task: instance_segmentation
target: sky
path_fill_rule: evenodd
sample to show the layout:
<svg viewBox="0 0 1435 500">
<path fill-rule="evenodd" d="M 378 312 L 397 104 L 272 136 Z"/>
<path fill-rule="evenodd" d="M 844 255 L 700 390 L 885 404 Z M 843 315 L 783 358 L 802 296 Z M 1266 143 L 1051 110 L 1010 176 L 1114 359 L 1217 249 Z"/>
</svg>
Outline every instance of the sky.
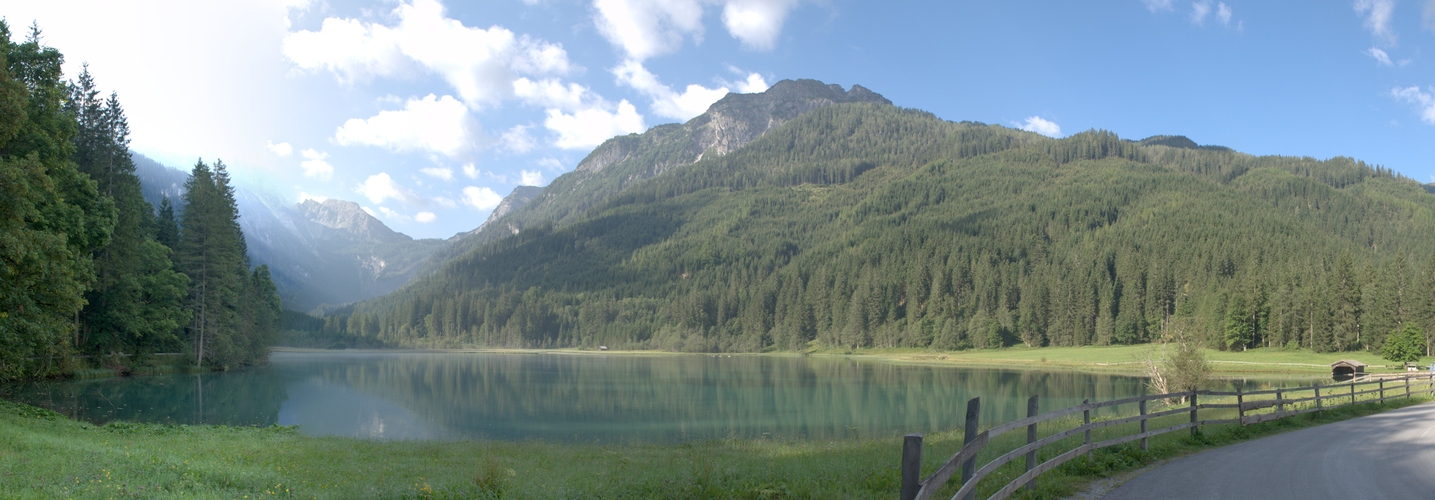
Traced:
<svg viewBox="0 0 1435 500">
<path fill-rule="evenodd" d="M 71 79 L 87 64 L 100 89 L 116 91 L 130 121 L 133 150 L 178 169 L 222 159 L 239 185 L 294 200 L 335 198 L 357 202 L 393 229 L 417 237 L 446 237 L 478 227 L 503 197 L 520 185 L 547 185 L 607 138 L 693 118 L 728 92 L 758 92 L 783 79 L 811 78 L 848 87 L 859 83 L 902 106 L 930 111 L 942 119 L 990 123 L 1061 137 L 1091 129 L 1106 129 L 1130 140 L 1169 133 L 1254 154 L 1355 158 L 1387 167 L 1424 183 L 1435 180 L 1435 0 L 1215 1 L 1148 0 L 951 2 L 820 0 L 254 0 L 235 2 L 75 0 L 0 0 L 0 11 L 18 40 L 37 22 L 44 43 L 63 52 Z"/>
</svg>

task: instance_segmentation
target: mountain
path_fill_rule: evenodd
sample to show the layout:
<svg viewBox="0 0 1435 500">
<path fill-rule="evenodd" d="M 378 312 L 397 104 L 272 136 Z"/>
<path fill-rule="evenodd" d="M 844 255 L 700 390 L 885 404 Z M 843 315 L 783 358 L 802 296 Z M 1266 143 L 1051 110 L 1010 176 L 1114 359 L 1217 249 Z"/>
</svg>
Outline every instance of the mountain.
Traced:
<svg viewBox="0 0 1435 500">
<path fill-rule="evenodd" d="M 457 234 L 449 240 L 455 241 L 475 236 L 487 230 L 491 223 L 525 207 L 543 191 L 543 187 L 531 186 L 517 186 L 509 195 L 502 199 L 498 206 L 492 211 L 487 219 L 479 227 L 467 232 Z M 512 223 L 506 223 L 502 229 L 498 229 L 496 234 L 501 234 L 506 231 L 515 234 L 519 231 L 519 227 Z"/>
<path fill-rule="evenodd" d="M 694 351 L 884 347 L 955 349 L 1024 345 L 1097 345 L 1151 342 L 1184 330 L 1216 348 L 1301 347 L 1321 350 L 1379 349 L 1386 334 L 1406 321 L 1435 333 L 1435 198 L 1415 181 L 1355 160 L 1249 155 L 1171 135 L 1134 142 L 1100 130 L 1054 139 L 997 125 L 944 121 L 926 112 L 899 108 L 857 86 L 841 95 L 863 97 L 851 103 L 819 97 L 820 83 L 782 82 L 763 96 L 730 96 L 696 119 L 610 140 L 522 207 L 487 223 L 484 231 L 454 243 L 465 248 L 401 290 L 338 310 L 327 317 L 325 334 L 409 346 L 613 346 Z M 762 109 L 790 110 L 760 134 L 734 133 L 717 115 L 735 116 L 733 102 L 775 102 L 742 118 L 760 125 Z M 733 141 L 702 139 L 712 129 Z"/>
<path fill-rule="evenodd" d="M 496 210 L 484 225 L 465 235 L 441 256 L 434 260 L 438 264 L 527 227 L 549 223 L 563 225 L 583 216 L 586 210 L 632 186 L 677 167 L 689 165 L 702 159 L 719 157 L 740 148 L 773 129 L 809 111 L 836 104 L 866 102 L 891 105 L 884 97 L 858 85 L 846 91 L 840 86 L 807 79 L 779 81 L 763 93 L 749 94 L 730 93 L 711 106 L 707 112 L 682 124 L 659 125 L 644 133 L 615 137 L 604 142 L 577 165 L 575 171 L 560 177 L 536 195 L 518 194 L 529 198 L 510 211 Z"/>
<path fill-rule="evenodd" d="M 437 239 L 415 239 L 394 231 L 366 212 L 356 203 L 333 199 L 322 201 L 309 200 L 296 204 L 266 192 L 237 186 L 235 196 L 252 266 L 267 264 L 286 309 L 304 311 L 336 306 L 389 293 L 408 282 L 434 252 L 448 245 Z M 135 153 L 136 173 L 140 178 L 145 198 L 157 207 L 161 197 L 169 197 L 178 211 L 187 173 L 167 167 Z"/>
<path fill-rule="evenodd" d="M 166 167 L 154 160 L 138 153 L 130 152 L 136 168 L 135 173 L 140 180 L 142 193 L 146 201 L 158 209 L 162 198 L 168 198 L 178 208 L 184 192 L 184 186 L 189 174 L 184 171 Z"/>
</svg>

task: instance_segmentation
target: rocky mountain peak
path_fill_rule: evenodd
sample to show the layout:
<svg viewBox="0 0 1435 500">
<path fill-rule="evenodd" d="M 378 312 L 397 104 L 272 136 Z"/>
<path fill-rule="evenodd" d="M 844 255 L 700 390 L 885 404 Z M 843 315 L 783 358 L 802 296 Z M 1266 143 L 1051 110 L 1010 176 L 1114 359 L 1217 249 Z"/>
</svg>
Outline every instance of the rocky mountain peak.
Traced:
<svg viewBox="0 0 1435 500">
<path fill-rule="evenodd" d="M 698 161 L 705 155 L 723 155 L 742 147 L 763 134 L 807 112 L 834 104 L 860 102 L 868 102 L 891 105 L 890 100 L 858 84 L 845 91 L 842 86 L 809 79 L 779 81 L 764 92 L 748 94 L 730 93 L 709 107 L 706 112 L 681 125 L 690 141 L 686 146 L 685 160 L 669 165 L 657 165 L 653 175 L 669 168 Z M 630 135 L 611 139 L 598 147 L 576 167 L 579 172 L 596 172 L 607 166 L 626 160 L 644 147 Z"/>
<path fill-rule="evenodd" d="M 330 199 L 321 202 L 311 199 L 301 202 L 298 207 L 300 214 L 308 221 L 343 234 L 351 239 L 372 242 L 408 241 L 413 238 L 394 231 L 366 212 L 356 203 L 342 200 Z"/>
</svg>

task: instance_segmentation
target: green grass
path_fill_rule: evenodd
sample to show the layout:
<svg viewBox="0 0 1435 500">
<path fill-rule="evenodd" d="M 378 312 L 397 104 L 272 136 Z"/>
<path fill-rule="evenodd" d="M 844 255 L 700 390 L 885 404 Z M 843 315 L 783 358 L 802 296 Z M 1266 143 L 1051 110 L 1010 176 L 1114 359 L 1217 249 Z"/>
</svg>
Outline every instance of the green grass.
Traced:
<svg viewBox="0 0 1435 500">
<path fill-rule="evenodd" d="M 1111 372 L 1139 373 L 1142 369 L 1138 359 L 1154 346 L 1148 345 L 1114 346 L 1053 347 L 1031 348 L 1020 346 L 998 349 L 976 349 L 963 351 L 941 352 L 919 349 L 863 349 L 852 353 L 899 361 L 976 365 L 1024 369 L 1056 368 Z M 1352 352 L 1319 353 L 1308 350 L 1288 350 L 1273 348 L 1257 348 L 1242 352 L 1222 351 L 1207 349 L 1205 354 L 1218 374 L 1282 374 L 1329 373 L 1329 364 L 1342 359 L 1354 359 L 1370 365 L 1367 370 L 1371 372 L 1388 372 L 1399 371 L 1399 364 L 1387 361 L 1372 353 L 1360 351 Z M 813 350 L 810 354 L 844 354 L 844 351 Z M 1424 357 L 1419 363 L 1427 369 L 1435 357 Z"/>
<path fill-rule="evenodd" d="M 75 421 L 46 410 L 0 400 L 0 498 L 257 498 L 274 496 L 308 498 L 891 498 L 899 487 L 900 438 L 823 441 L 730 440 L 681 445 L 620 445 L 482 441 L 454 442 L 385 442 L 302 436 L 290 427 L 253 428 L 112 423 L 101 427 Z M 1097 451 L 1091 461 L 1077 459 L 1039 478 L 1035 493 L 1021 493 L 1024 498 L 1060 498 L 1096 479 L 1211 447 L 1386 410 L 1424 401 L 1419 399 L 1345 407 L 1242 428 L 1234 425 L 1208 426 L 1197 439 L 1182 431 L 1153 438 L 1148 452 L 1133 444 Z M 961 447 L 961 437 L 955 432 L 928 434 L 924 454 L 924 475 L 930 473 Z M 1024 442 L 1025 432 L 1013 432 L 995 439 L 979 460 L 983 462 Z M 1020 459 L 981 483 L 981 497 L 990 494 L 1019 473 Z M 1080 443 L 1070 440 L 1043 452 L 1043 460 Z M 1043 428 L 1044 435 L 1079 423 L 1069 419 Z M 1107 428 L 1094 432 L 1097 441 L 1129 430 Z M 1174 423 L 1186 416 L 1164 417 Z M 1170 423 L 1154 422 L 1153 429 Z M 956 485 L 945 488 L 949 497 Z"/>
</svg>

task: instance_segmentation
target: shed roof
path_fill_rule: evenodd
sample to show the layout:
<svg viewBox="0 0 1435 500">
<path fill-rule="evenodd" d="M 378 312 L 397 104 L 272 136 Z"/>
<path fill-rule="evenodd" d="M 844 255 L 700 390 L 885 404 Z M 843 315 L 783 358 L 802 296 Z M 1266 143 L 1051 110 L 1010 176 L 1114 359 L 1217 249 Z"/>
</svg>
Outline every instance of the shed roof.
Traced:
<svg viewBox="0 0 1435 500">
<path fill-rule="evenodd" d="M 1366 364 L 1355 360 L 1350 360 L 1346 359 L 1337 361 L 1331 364 L 1332 368 L 1339 366 L 1362 367 L 1368 366 Z"/>
</svg>

